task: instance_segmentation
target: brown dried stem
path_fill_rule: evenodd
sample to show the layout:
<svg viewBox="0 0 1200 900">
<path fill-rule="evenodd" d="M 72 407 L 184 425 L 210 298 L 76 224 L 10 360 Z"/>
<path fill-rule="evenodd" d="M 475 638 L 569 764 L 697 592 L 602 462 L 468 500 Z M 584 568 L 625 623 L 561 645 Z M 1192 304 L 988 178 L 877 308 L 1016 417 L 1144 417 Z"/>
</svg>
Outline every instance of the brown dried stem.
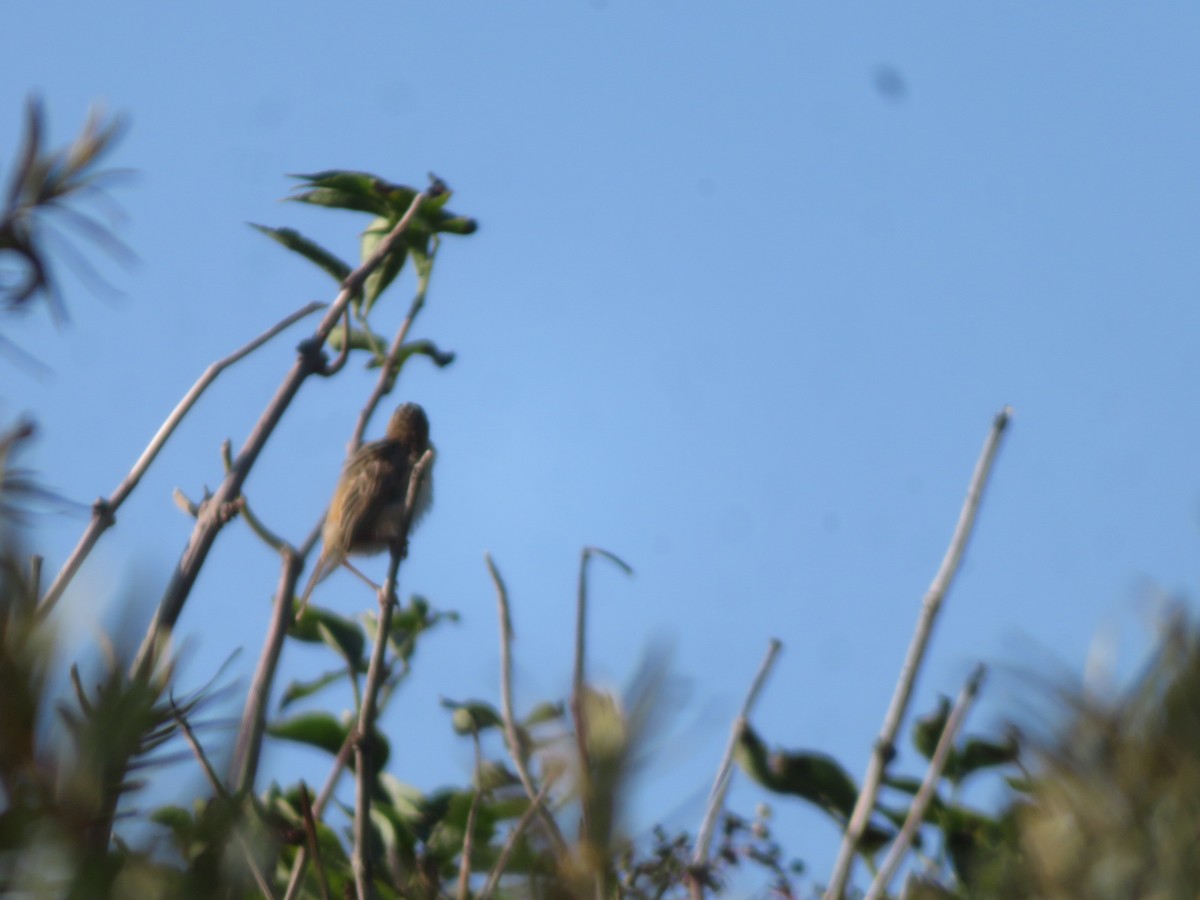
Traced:
<svg viewBox="0 0 1200 900">
<path fill-rule="evenodd" d="M 239 729 L 231 770 L 233 783 L 238 792 L 253 789 L 266 723 L 268 701 L 287 631 L 292 621 L 293 602 L 297 584 L 303 567 L 302 558 L 286 543 L 281 546 L 281 569 L 274 599 L 271 622 L 249 691 Z"/>
<path fill-rule="evenodd" d="M 361 446 L 370 419 L 381 400 L 392 388 L 404 342 L 415 318 L 424 306 L 437 245 L 435 236 L 428 261 L 420 268 L 418 276 L 418 285 L 409 309 L 394 338 L 386 358 L 380 368 L 380 372 L 371 395 L 359 414 L 352 437 L 346 452 L 350 455 Z"/>
<path fill-rule="evenodd" d="M 516 845 L 535 815 L 544 809 L 544 801 L 552 783 L 547 780 L 510 832 L 483 887 L 478 895 L 477 900 L 489 900 L 505 870 Z"/>
<path fill-rule="evenodd" d="M 879 900 L 884 896 L 924 819 L 926 811 L 936 791 L 936 786 L 947 763 L 958 733 L 973 702 L 977 695 L 985 673 L 985 669 L 981 664 L 974 671 L 962 689 L 944 726 L 924 779 L 913 800 L 908 814 L 900 832 L 894 840 L 885 859 L 863 900 Z"/>
<path fill-rule="evenodd" d="M 909 703 L 919 669 L 924 659 L 933 626 L 945 596 L 957 572 L 971 534 L 982 497 L 1001 441 L 1013 412 L 1006 406 L 996 416 L 974 471 L 952 539 L 940 566 L 925 596 L 916 628 L 878 738 L 876 742 L 856 805 L 849 821 L 829 885 L 824 896 L 826 900 L 841 900 L 850 877 L 858 845 L 875 805 L 884 772 L 894 753 L 894 742 Z"/>
<path fill-rule="evenodd" d="M 376 641 L 370 661 L 357 724 L 354 748 L 357 780 L 352 862 L 358 899 L 365 900 L 373 895 L 371 858 L 368 846 L 371 788 L 374 782 L 374 726 L 379 695 L 385 679 L 385 658 L 393 610 L 396 605 L 396 586 L 401 557 L 401 550 L 406 544 L 419 487 L 434 458 L 434 451 L 430 447 L 418 460 L 411 473 L 406 496 L 404 521 L 392 551 L 386 581 L 378 593 L 379 607 Z"/>
<path fill-rule="evenodd" d="M 474 776 L 475 788 L 468 814 L 461 857 L 457 891 L 457 900 L 469 900 L 469 886 L 475 822 L 482 792 L 482 751 L 478 731 L 473 729 L 472 734 L 474 749 Z"/>
<path fill-rule="evenodd" d="M 312 302 L 289 315 L 262 334 L 233 353 L 211 364 L 182 399 L 160 427 L 129 473 L 108 498 L 101 498 L 94 503 L 92 518 L 81 539 L 56 576 L 39 605 L 38 616 L 43 618 L 51 611 L 103 533 L 115 523 L 115 513 L 137 485 L 174 431 L 202 394 L 223 370 L 236 363 L 297 321 L 324 306 L 322 302 Z"/>
<path fill-rule="evenodd" d="M 506 742 L 520 781 L 531 804 L 530 810 L 538 814 L 559 861 L 564 860 L 568 857 L 568 846 L 553 817 L 543 805 L 540 792 L 535 788 L 526 763 L 524 750 L 513 712 L 512 693 L 512 649 L 513 634 L 510 609 L 505 585 L 490 555 L 485 552 L 484 559 L 497 593 L 501 643 L 501 714 Z"/>
<path fill-rule="evenodd" d="M 699 868 L 707 864 L 711 841 L 724 801 L 732 775 L 733 762 L 737 744 L 759 695 L 782 647 L 779 639 L 772 639 L 731 730 L 731 734 L 710 793 L 708 805 L 697 836 L 692 862 L 694 867 Z M 697 884 L 699 879 L 693 879 L 693 884 Z"/>
<path fill-rule="evenodd" d="M 218 796 L 225 802 L 232 802 L 232 798 L 221 783 L 213 767 L 195 736 L 183 712 L 177 708 L 172 698 L 171 703 L 173 715 L 181 730 L 184 737 L 200 764 L 208 781 Z M 246 862 L 263 897 L 274 900 L 274 895 L 265 877 L 254 858 L 252 850 L 243 834 L 236 829 L 236 838 Z"/>
<path fill-rule="evenodd" d="M 597 547 L 586 546 L 582 549 L 577 590 L 575 656 L 570 707 L 575 726 L 575 733 L 582 784 L 580 793 L 581 805 L 581 831 L 590 838 L 594 835 L 591 825 L 593 792 L 591 783 L 592 773 L 588 747 L 588 725 L 586 716 L 584 696 L 586 667 L 587 577 L 588 564 L 593 555 L 599 555 L 615 563 L 627 574 L 632 575 L 633 569 L 615 554 Z M 603 893 L 603 885 L 597 881 L 597 893 Z M 603 877 L 603 866 L 599 874 Z"/>
<path fill-rule="evenodd" d="M 304 821 L 307 844 L 306 849 L 312 856 L 317 870 L 318 880 L 323 900 L 331 900 L 330 888 L 320 852 L 316 822 L 306 783 L 300 782 L 300 796 L 301 810 Z"/>
</svg>

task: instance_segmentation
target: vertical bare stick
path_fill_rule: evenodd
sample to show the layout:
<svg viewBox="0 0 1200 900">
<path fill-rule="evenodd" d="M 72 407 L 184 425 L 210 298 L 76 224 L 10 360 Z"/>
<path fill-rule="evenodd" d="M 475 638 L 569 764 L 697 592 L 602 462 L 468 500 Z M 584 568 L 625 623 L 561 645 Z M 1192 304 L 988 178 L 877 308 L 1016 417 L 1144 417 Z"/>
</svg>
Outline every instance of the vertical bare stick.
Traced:
<svg viewBox="0 0 1200 900">
<path fill-rule="evenodd" d="M 469 887 L 474 830 L 478 807 L 482 792 L 482 753 L 478 730 L 472 730 L 475 757 L 474 774 L 475 788 L 468 814 L 460 863 L 460 868 L 457 891 L 457 900 L 469 900 Z"/>
<path fill-rule="evenodd" d="M 884 772 L 894 753 L 894 742 L 908 705 L 920 665 L 923 661 L 936 617 L 956 573 L 967 545 L 998 448 L 1012 414 L 1011 407 L 1005 406 L 996 416 L 974 471 L 956 527 L 947 551 L 925 597 L 914 634 L 879 735 L 874 747 L 860 793 L 846 830 L 824 900 L 841 900 L 850 877 L 858 845 L 875 805 Z"/>
<path fill-rule="evenodd" d="M 600 555 L 615 563 L 627 574 L 632 575 L 633 571 L 630 566 L 614 554 L 597 547 L 585 546 L 581 552 L 581 556 L 577 594 L 575 656 L 570 707 L 575 726 L 575 734 L 579 757 L 579 767 L 582 781 L 580 795 L 582 833 L 590 840 L 593 836 L 591 825 L 591 769 L 588 746 L 588 726 L 584 700 L 587 606 L 587 569 L 592 555 Z M 596 890 L 600 892 L 599 881 Z"/>
<path fill-rule="evenodd" d="M 533 817 L 543 806 L 545 797 L 551 785 L 548 780 L 542 787 L 537 795 L 509 833 L 492 869 L 483 887 L 478 895 L 476 900 L 489 900 L 505 870 L 512 853 L 515 849 L 517 842 L 528 826 Z"/>
<path fill-rule="evenodd" d="M 379 591 L 379 611 L 376 640 L 371 657 L 356 729 L 355 752 L 356 774 L 356 803 L 354 819 L 354 843 L 352 861 L 358 900 L 366 900 L 374 895 L 371 868 L 371 857 L 368 845 L 371 792 L 374 779 L 374 726 L 379 694 L 385 679 L 385 659 L 392 616 L 396 603 L 396 586 L 401 557 L 401 548 L 406 546 L 417 494 L 426 471 L 433 462 L 434 452 L 431 448 L 426 450 L 414 466 L 410 475 L 406 496 L 404 520 L 392 552 L 385 584 Z"/>
<path fill-rule="evenodd" d="M 219 797 L 228 802 L 233 800 L 221 783 L 214 769 L 200 745 L 184 715 L 176 706 L 172 697 L 170 702 L 174 718 L 180 727 L 185 739 L 201 766 L 210 784 Z M 235 830 L 238 843 L 247 864 L 262 896 L 268 900 L 273 900 L 274 895 L 255 859 L 249 843 L 239 830 Z"/>
<path fill-rule="evenodd" d="M 331 900 L 330 888 L 320 852 L 316 821 L 314 816 L 308 789 L 305 783 L 301 780 L 300 787 L 300 799 L 302 815 L 304 819 L 308 853 L 313 857 L 323 900 Z"/>
<path fill-rule="evenodd" d="M 504 726 L 505 740 L 520 781 L 531 803 L 530 810 L 536 810 L 559 859 L 564 860 L 568 853 L 567 844 L 553 818 L 545 808 L 534 785 L 525 761 L 524 750 L 517 730 L 512 703 L 512 670 L 511 647 L 513 639 L 511 616 L 505 585 L 489 553 L 485 552 L 484 559 L 497 593 L 501 643 L 501 714 Z"/>
<path fill-rule="evenodd" d="M 707 863 L 712 836 L 724 802 L 725 796 L 731 779 L 733 762 L 737 744 L 759 694 L 782 647 L 779 639 L 772 639 L 731 730 L 731 734 L 710 793 L 709 801 L 697 837 L 692 860 L 693 866 L 700 867 Z"/>
<path fill-rule="evenodd" d="M 399 363 L 400 353 L 408 333 L 414 320 L 424 306 L 437 245 L 435 242 L 427 265 L 419 272 L 418 285 L 409 309 L 393 340 L 387 356 L 381 368 L 371 395 L 359 414 L 353 434 L 347 450 L 348 455 L 353 453 L 362 443 L 368 423 L 383 396 L 387 393 Z"/>
<path fill-rule="evenodd" d="M 248 694 L 240 726 L 231 768 L 231 782 L 238 792 L 253 789 L 266 721 L 266 713 L 269 695 L 288 628 L 292 622 L 294 594 L 302 568 L 302 559 L 290 545 L 284 544 L 281 551 L 282 566 L 274 602 L 270 626 Z"/>
<path fill-rule="evenodd" d="M 957 736 L 969 709 L 978 693 L 985 671 L 981 664 L 975 669 L 960 693 L 943 729 L 924 779 L 913 800 L 908 814 L 900 832 L 894 840 L 885 859 L 863 900 L 879 900 L 884 896 L 900 864 L 903 860 L 920 826 L 955 742 Z"/>
<path fill-rule="evenodd" d="M 339 293 L 318 325 L 308 351 L 301 352 L 247 438 L 233 465 L 208 503 L 204 504 L 192 533 L 163 596 L 134 664 L 134 672 L 144 673 L 153 669 L 155 650 L 173 629 L 218 533 L 225 523 L 223 511 L 239 497 L 242 487 L 265 445 L 306 378 L 315 372 L 314 348 L 319 348 L 343 314 L 349 301 L 360 292 L 366 279 L 399 243 L 421 204 L 429 195 L 423 191 L 415 196 L 409 208 L 371 255 L 344 279 Z"/>
<path fill-rule="evenodd" d="M 320 820 L 324 809 L 331 798 L 337 783 L 348 762 L 354 746 L 355 730 L 349 730 L 320 793 L 312 807 L 313 820 Z M 284 900 L 294 900 L 301 887 L 302 879 L 308 856 L 306 847 L 300 846 L 295 856 Z"/>
<path fill-rule="evenodd" d="M 32 609 L 36 604 L 40 595 L 40 589 L 44 557 L 34 553 L 30 558 L 30 567 L 29 586 L 30 608 Z"/>
<path fill-rule="evenodd" d="M 237 362 L 300 319 L 325 306 L 322 302 L 314 301 L 286 317 L 259 336 L 230 355 L 211 363 L 163 423 L 129 473 L 109 497 L 97 501 L 93 506 L 92 519 L 79 542 L 42 599 L 38 611 L 39 618 L 50 612 L 102 534 L 115 523 L 115 513 L 137 485 L 174 431 L 202 394 L 221 372 Z"/>
</svg>

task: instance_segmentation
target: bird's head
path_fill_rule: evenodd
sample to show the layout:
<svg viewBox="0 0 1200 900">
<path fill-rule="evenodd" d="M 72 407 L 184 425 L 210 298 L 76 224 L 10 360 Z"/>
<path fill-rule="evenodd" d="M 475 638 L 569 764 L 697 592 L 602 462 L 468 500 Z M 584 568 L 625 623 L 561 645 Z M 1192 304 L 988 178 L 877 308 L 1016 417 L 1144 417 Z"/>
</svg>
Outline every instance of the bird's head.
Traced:
<svg viewBox="0 0 1200 900">
<path fill-rule="evenodd" d="M 416 403 L 408 402 L 398 407 L 392 415 L 387 428 L 386 437 L 390 440 L 400 441 L 411 447 L 424 448 L 429 445 L 429 425 L 427 417 L 422 407 Z"/>
</svg>

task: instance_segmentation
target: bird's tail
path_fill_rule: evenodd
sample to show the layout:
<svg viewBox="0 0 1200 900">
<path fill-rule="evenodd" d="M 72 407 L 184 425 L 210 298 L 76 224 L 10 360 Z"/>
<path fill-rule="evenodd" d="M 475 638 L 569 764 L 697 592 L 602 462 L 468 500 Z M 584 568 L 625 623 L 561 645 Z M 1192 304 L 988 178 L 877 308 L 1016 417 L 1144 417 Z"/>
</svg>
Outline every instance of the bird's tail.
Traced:
<svg viewBox="0 0 1200 900">
<path fill-rule="evenodd" d="M 300 620 L 307 606 L 311 594 L 316 585 L 336 568 L 336 563 L 328 557 L 323 551 L 316 563 L 302 595 L 295 616 L 295 622 Z"/>
</svg>

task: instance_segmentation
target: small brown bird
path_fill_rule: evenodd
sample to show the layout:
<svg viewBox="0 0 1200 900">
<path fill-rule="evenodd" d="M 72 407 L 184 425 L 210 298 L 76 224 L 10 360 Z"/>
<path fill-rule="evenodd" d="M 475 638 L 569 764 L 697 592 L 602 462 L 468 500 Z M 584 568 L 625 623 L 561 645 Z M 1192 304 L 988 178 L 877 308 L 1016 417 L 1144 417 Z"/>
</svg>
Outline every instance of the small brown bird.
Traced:
<svg viewBox="0 0 1200 900">
<path fill-rule="evenodd" d="M 412 471 L 425 452 L 431 449 L 428 420 L 422 407 L 415 403 L 405 403 L 397 408 L 390 419 L 384 438 L 363 445 L 347 460 L 335 489 L 322 531 L 323 549 L 299 603 L 297 618 L 302 615 L 314 586 L 343 564 L 349 554 L 372 555 L 389 549 L 399 540 L 401 558 L 407 553 L 407 535 L 403 534 L 407 494 Z M 410 531 L 432 504 L 431 464 L 424 470 L 416 494 L 409 527 Z"/>
</svg>

